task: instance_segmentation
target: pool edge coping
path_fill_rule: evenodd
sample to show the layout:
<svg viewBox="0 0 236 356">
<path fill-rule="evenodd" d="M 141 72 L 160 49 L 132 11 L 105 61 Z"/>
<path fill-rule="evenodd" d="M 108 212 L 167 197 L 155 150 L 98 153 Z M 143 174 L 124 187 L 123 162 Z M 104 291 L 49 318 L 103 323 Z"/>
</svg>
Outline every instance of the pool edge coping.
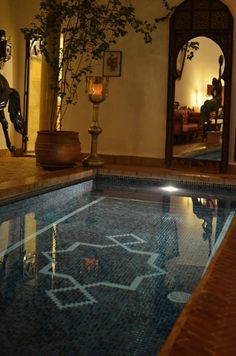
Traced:
<svg viewBox="0 0 236 356">
<path fill-rule="evenodd" d="M 23 185 L 18 185 L 17 187 L 18 180 L 13 180 L 0 185 L 0 205 L 7 204 L 14 200 L 18 200 L 26 198 L 33 195 L 37 195 L 43 193 L 80 182 L 98 177 L 109 176 L 128 178 L 140 180 L 144 179 L 147 180 L 159 180 L 178 181 L 190 183 L 212 184 L 226 186 L 231 186 L 236 187 L 236 179 L 222 174 L 217 175 L 199 173 L 199 174 L 191 172 L 185 173 L 178 171 L 172 171 L 165 169 L 159 171 L 146 172 L 148 171 L 142 171 L 137 167 L 132 167 L 132 170 L 127 167 L 123 167 L 118 170 L 114 168 L 97 168 L 86 169 L 79 167 L 73 169 L 69 169 L 46 174 L 42 177 L 32 176 L 23 181 Z"/>
</svg>

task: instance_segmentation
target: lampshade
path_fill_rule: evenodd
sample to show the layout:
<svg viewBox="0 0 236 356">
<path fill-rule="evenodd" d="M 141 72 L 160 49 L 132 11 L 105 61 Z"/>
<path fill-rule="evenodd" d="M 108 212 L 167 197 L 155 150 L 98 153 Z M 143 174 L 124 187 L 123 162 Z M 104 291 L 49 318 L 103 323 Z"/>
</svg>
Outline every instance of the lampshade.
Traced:
<svg viewBox="0 0 236 356">
<path fill-rule="evenodd" d="M 207 96 L 211 96 L 212 94 L 212 85 L 211 84 L 207 84 Z"/>
<path fill-rule="evenodd" d="M 212 85 L 211 84 L 207 84 L 207 96 L 212 96 Z M 222 99 L 222 104 L 221 102 L 222 106 L 224 102 L 224 86 L 222 86 L 222 93 L 221 91 Z"/>
</svg>

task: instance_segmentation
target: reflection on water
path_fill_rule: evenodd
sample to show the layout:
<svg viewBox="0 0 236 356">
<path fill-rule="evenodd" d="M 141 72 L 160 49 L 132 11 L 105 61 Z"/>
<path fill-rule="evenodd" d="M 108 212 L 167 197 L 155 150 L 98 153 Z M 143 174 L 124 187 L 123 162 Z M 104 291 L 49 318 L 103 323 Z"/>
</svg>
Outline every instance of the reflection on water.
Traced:
<svg viewBox="0 0 236 356">
<path fill-rule="evenodd" d="M 204 241 L 208 241 L 209 245 L 209 255 L 211 254 L 212 246 L 212 234 L 213 216 L 215 216 L 217 211 L 217 201 L 212 199 L 206 199 L 193 197 L 192 199 L 193 207 L 193 211 L 197 217 L 201 220 L 203 220 L 202 224 L 203 232 L 202 237 Z"/>
<path fill-rule="evenodd" d="M 35 232 L 36 226 L 34 213 L 27 213 L 24 215 L 20 215 L 8 220 L 2 221 L 0 225 L 0 298 L 3 304 L 10 304 L 14 301 L 17 291 L 17 287 L 19 283 L 34 283 L 37 274 L 36 267 L 36 239 L 31 239 L 28 241 L 24 241 L 25 237 Z M 10 251 L 13 244 L 17 241 L 16 248 L 13 249 L 13 252 Z"/>
<path fill-rule="evenodd" d="M 172 259 L 179 264 L 183 264 L 203 266 L 205 258 L 201 256 L 209 256 L 220 232 L 225 219 L 223 211 L 218 208 L 219 202 L 217 199 L 212 199 L 197 197 L 182 197 L 167 195 L 163 195 L 160 204 L 160 210 L 156 216 L 159 222 L 157 231 L 153 232 L 157 243 L 154 249 L 160 253 L 158 260 L 159 266 L 168 269 L 168 264 Z M 0 266 L 1 270 L 0 274 L 2 282 L 6 283 L 7 278 L 12 278 L 13 271 L 16 279 L 16 275 L 23 280 L 36 280 L 38 269 L 37 259 L 41 253 L 38 247 L 37 226 L 42 227 L 42 218 L 38 215 L 38 223 L 35 212 L 27 212 L 27 213 L 4 221 L 4 216 L 0 226 Z M 60 249 L 61 229 L 59 225 L 53 223 L 47 230 L 47 234 L 50 238 L 51 251 L 51 276 L 52 280 L 55 278 L 57 261 L 57 250 Z M 96 251 L 92 251 L 80 256 L 78 268 L 81 272 L 85 272 L 95 273 L 99 267 L 99 257 Z M 86 214 L 85 223 L 92 226 L 91 221 L 95 221 L 96 228 L 102 222 L 92 214 Z M 196 253 L 196 257 L 193 257 L 192 248 Z M 180 209 L 183 216 L 180 216 L 179 209 Z M 51 214 L 50 208 L 47 214 Z M 176 273 L 176 265 L 173 272 Z M 172 278 L 168 274 L 167 279 Z M 63 235 L 63 240 L 67 237 Z"/>
<path fill-rule="evenodd" d="M 170 208 L 170 200 L 171 200 L 170 196 L 163 196 L 162 201 L 162 210 L 160 220 L 160 225 L 158 237 L 159 241 L 162 260 L 162 266 L 164 266 L 164 263 L 168 260 L 178 256 L 179 254 L 179 248 L 178 235 L 177 222 L 174 214 L 171 213 Z"/>
</svg>

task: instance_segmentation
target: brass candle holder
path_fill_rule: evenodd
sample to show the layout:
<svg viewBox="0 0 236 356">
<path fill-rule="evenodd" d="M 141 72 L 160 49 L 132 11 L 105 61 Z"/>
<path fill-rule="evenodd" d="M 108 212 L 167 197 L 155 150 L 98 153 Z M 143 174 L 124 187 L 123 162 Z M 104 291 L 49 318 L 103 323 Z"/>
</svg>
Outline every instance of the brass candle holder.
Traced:
<svg viewBox="0 0 236 356">
<path fill-rule="evenodd" d="M 107 77 L 93 76 L 88 76 L 86 79 L 86 93 L 89 99 L 93 104 L 93 111 L 92 122 L 88 130 L 91 136 L 91 147 L 90 154 L 83 161 L 83 165 L 87 167 L 100 167 L 104 165 L 104 161 L 97 153 L 97 145 L 98 135 L 103 131 L 99 124 L 98 117 L 99 108 L 99 104 L 104 101 L 107 95 L 108 79 Z"/>
</svg>

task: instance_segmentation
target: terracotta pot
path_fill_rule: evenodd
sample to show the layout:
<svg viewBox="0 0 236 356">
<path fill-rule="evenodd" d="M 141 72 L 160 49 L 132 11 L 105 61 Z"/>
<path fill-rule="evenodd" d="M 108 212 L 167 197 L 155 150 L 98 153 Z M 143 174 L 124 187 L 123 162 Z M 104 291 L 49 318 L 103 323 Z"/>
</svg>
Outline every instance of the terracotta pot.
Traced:
<svg viewBox="0 0 236 356">
<path fill-rule="evenodd" d="M 68 131 L 38 131 L 37 138 L 35 144 L 36 164 L 41 166 L 47 169 L 58 169 L 72 167 L 79 161 L 81 160 L 81 147 L 78 135 L 78 132 Z"/>
</svg>

